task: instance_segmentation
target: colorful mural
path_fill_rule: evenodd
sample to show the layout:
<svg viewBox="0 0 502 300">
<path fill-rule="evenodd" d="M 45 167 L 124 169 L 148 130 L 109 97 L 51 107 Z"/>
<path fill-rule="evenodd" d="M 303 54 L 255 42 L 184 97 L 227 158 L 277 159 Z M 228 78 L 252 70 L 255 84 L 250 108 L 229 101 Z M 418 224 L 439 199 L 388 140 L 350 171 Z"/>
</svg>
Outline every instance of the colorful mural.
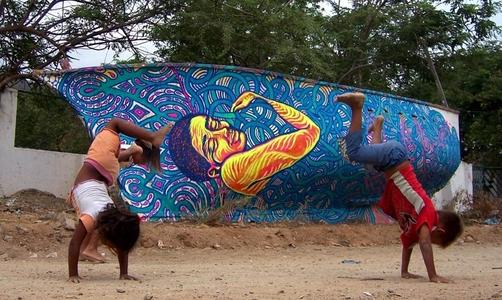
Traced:
<svg viewBox="0 0 502 300">
<path fill-rule="evenodd" d="M 222 205 L 226 201 L 235 201 L 245 196 L 249 199 L 246 205 L 229 211 L 226 216 L 231 221 L 270 222 L 297 219 L 332 223 L 360 219 L 374 222 L 377 215 L 373 207 L 383 190 L 384 180 L 382 175 L 364 166 L 350 163 L 342 157 L 340 140 L 347 132 L 350 119 L 350 109 L 343 104 L 334 102 L 335 96 L 348 91 L 363 91 L 367 97 L 363 116 L 366 128 L 379 114 L 385 115 L 384 140 L 399 139 L 408 149 L 418 177 L 428 192 L 433 193 L 446 184 L 460 163 L 459 139 L 455 128 L 448 124 L 441 112 L 423 102 L 367 90 L 258 70 L 226 66 L 186 64 L 159 64 L 135 66 L 120 65 L 70 70 L 62 73 L 45 73 L 41 76 L 64 97 L 83 119 L 88 132 L 93 137 L 113 117 L 123 118 L 153 131 L 172 121 L 175 125 L 162 146 L 161 161 L 162 173 L 158 174 L 144 166 L 132 166 L 121 170 L 118 181 L 122 196 L 130 202 L 132 210 L 147 220 L 174 220 L 203 214 Z M 123 136 L 124 143 L 132 142 Z"/>
</svg>

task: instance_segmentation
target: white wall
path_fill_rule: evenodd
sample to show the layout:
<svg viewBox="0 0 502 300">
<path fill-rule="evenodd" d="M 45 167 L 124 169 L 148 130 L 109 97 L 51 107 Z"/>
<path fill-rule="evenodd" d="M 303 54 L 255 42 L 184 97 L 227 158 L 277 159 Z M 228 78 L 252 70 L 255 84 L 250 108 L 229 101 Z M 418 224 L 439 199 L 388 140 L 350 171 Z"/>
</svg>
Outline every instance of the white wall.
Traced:
<svg viewBox="0 0 502 300">
<path fill-rule="evenodd" d="M 6 89 L 0 96 L 0 197 L 8 196 L 20 190 L 31 188 L 51 193 L 58 197 L 65 198 L 84 159 L 84 155 L 49 151 L 20 148 L 14 147 L 17 104 L 17 91 L 12 89 Z"/>
<path fill-rule="evenodd" d="M 465 162 L 461 162 L 455 173 L 445 187 L 433 195 L 433 199 L 437 207 L 440 208 L 450 205 L 452 200 L 455 200 L 455 210 L 461 212 L 468 210 L 472 204 L 473 189 L 472 178 L 472 165 Z"/>
<path fill-rule="evenodd" d="M 461 163 L 452 177 L 445 187 L 433 195 L 433 200 L 438 208 L 449 206 L 452 200 L 456 200 L 455 209 L 461 212 L 466 210 L 471 207 L 473 194 L 472 173 L 472 165 L 461 161 Z M 458 112 L 436 108 L 431 108 L 436 110 L 442 114 L 449 125 L 455 128 L 458 137 L 460 138 L 459 133 L 459 116 Z"/>
</svg>

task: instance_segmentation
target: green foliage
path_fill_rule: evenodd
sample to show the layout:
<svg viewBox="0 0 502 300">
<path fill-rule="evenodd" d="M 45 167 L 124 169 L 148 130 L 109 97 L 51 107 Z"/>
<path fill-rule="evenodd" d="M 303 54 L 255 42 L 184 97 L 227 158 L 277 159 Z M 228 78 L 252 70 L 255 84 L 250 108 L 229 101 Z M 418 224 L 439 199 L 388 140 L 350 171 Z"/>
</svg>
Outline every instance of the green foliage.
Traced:
<svg viewBox="0 0 502 300">
<path fill-rule="evenodd" d="M 131 58 L 126 60 L 114 60 L 114 63 L 119 64 L 142 64 L 146 63 L 145 57 L 135 56 Z"/>
<path fill-rule="evenodd" d="M 322 60 L 317 49 L 311 48 L 316 37 L 316 31 L 320 31 L 322 19 L 321 15 L 317 8 L 317 1 L 291 1 L 287 2 L 276 0 L 231 0 L 225 1 L 193 0 L 186 1 L 182 9 L 176 12 L 173 17 L 155 25 L 152 34 L 152 38 L 157 41 L 160 55 L 170 61 L 194 62 L 235 65 L 273 70 L 287 73 L 307 76 L 317 74 L 316 78 L 325 72 Z"/>
<path fill-rule="evenodd" d="M 473 48 L 464 54 L 458 55 L 452 58 L 452 67 L 445 77 L 447 95 L 453 107 L 460 110 L 461 129 L 463 134 L 463 152 L 466 160 L 490 166 L 500 166 L 502 154 L 502 104 L 502 52 L 502 46 L 499 42 Z"/>
<path fill-rule="evenodd" d="M 77 153 L 85 154 L 91 142 L 82 123 L 72 110 L 70 106 L 62 99 L 49 93 L 48 89 L 41 89 L 29 93 L 21 92 L 18 95 L 18 102 L 16 128 L 15 146 L 18 147 Z"/>
</svg>

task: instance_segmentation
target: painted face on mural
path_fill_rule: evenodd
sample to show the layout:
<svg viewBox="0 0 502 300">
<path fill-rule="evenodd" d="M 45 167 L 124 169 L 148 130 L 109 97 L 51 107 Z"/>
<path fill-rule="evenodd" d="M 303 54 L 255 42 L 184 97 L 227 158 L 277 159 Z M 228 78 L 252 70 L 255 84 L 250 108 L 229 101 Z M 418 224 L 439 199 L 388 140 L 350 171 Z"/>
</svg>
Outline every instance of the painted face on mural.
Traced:
<svg viewBox="0 0 502 300">
<path fill-rule="evenodd" d="M 246 141 L 246 137 L 244 133 L 236 129 L 232 128 L 228 122 L 216 119 L 206 116 L 195 116 L 190 123 L 190 133 L 192 137 L 192 144 L 198 153 L 205 157 L 210 164 L 221 165 L 230 155 L 241 152 L 245 149 Z"/>
</svg>

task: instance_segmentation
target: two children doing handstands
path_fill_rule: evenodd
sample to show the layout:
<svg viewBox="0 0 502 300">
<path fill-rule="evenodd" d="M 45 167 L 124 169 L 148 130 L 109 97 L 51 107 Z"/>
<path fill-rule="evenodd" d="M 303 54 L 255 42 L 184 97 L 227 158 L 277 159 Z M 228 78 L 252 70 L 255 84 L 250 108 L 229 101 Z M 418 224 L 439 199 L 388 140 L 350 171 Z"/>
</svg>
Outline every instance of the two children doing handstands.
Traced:
<svg viewBox="0 0 502 300">
<path fill-rule="evenodd" d="M 91 145 L 86 159 L 76 178 L 72 192 L 72 202 L 79 214 L 79 222 L 69 245 L 68 262 L 70 281 L 79 282 L 78 265 L 79 255 L 85 258 L 96 259 L 100 257 L 96 250 L 96 242 L 98 237 L 118 255 L 121 279 L 136 279 L 128 274 L 128 254 L 139 237 L 139 220 L 137 216 L 117 209 L 113 204 L 106 187 L 114 183 L 119 169 L 119 161 L 125 161 L 132 157 L 134 164 L 149 162 L 159 170 L 159 147 L 171 126 L 167 126 L 156 132 L 150 132 L 124 120 L 112 119 L 96 137 Z M 347 93 L 337 97 L 337 101 L 347 105 L 352 109 L 351 123 L 345 140 L 348 159 L 355 162 L 373 165 L 375 169 L 384 172 L 387 182 L 379 205 L 385 213 L 397 220 L 401 229 L 402 253 L 401 277 L 406 278 L 420 277 L 409 272 L 408 268 L 413 247 L 418 242 L 430 281 L 437 282 L 448 282 L 449 280 L 437 274 L 434 263 L 432 244 L 437 244 L 443 247 L 449 246 L 463 231 L 462 223 L 458 215 L 452 212 L 437 210 L 416 177 L 404 146 L 396 141 L 382 142 L 382 128 L 384 119 L 380 116 L 376 118 L 371 128 L 373 132 L 372 144 L 368 145 L 362 143 L 364 134 L 362 130 L 362 112 L 365 96 L 361 93 Z M 120 145 L 119 132 L 138 139 L 138 145 L 120 153 Z"/>
</svg>

